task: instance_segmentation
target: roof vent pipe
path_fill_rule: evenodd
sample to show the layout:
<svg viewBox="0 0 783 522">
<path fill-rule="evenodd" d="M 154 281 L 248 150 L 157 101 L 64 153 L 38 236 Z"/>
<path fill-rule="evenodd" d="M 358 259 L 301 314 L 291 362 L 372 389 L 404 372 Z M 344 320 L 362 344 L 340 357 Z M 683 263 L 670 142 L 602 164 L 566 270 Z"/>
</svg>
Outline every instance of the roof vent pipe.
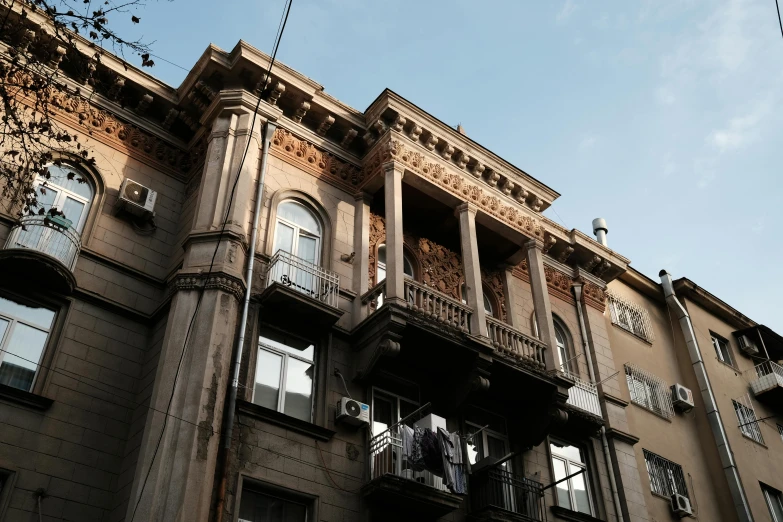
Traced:
<svg viewBox="0 0 783 522">
<path fill-rule="evenodd" d="M 602 218 L 597 218 L 592 221 L 593 231 L 596 237 L 596 240 L 601 244 L 608 247 L 606 237 L 608 230 L 606 220 Z"/>
</svg>

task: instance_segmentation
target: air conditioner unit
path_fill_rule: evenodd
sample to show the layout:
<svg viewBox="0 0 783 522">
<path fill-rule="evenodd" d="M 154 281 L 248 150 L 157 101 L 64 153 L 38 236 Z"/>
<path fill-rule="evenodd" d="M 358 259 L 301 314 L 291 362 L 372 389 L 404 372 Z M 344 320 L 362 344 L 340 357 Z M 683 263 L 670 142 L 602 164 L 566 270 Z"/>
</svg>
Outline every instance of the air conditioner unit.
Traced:
<svg viewBox="0 0 783 522">
<path fill-rule="evenodd" d="M 347 397 L 342 397 L 340 401 L 337 405 L 336 416 L 336 421 L 356 426 L 360 426 L 368 424 L 370 419 L 369 412 L 370 411 L 369 406 Z"/>
<path fill-rule="evenodd" d="M 674 514 L 680 518 L 693 515 L 690 501 L 688 497 L 676 493 L 671 496 L 671 507 Z"/>
<path fill-rule="evenodd" d="M 740 350 L 746 354 L 750 356 L 754 356 L 759 354 L 759 349 L 751 339 L 746 335 L 741 335 L 737 337 Z"/>
<path fill-rule="evenodd" d="M 123 208 L 134 215 L 146 217 L 154 214 L 154 210 L 157 194 L 156 192 L 130 179 L 126 178 L 122 184 L 119 193 L 119 201 Z"/>
<path fill-rule="evenodd" d="M 679 384 L 675 384 L 671 386 L 672 400 L 673 405 L 680 411 L 686 412 L 694 408 L 693 394 L 692 394 L 691 390 Z"/>
</svg>

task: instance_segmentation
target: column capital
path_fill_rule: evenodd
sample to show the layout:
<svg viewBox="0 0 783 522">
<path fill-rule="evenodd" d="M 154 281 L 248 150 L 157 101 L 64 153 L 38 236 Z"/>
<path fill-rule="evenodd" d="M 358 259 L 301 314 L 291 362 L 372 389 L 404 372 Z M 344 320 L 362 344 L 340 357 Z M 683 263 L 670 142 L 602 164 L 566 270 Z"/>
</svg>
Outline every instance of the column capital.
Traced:
<svg viewBox="0 0 783 522">
<path fill-rule="evenodd" d="M 536 249 L 543 253 L 544 242 L 541 240 L 536 238 L 532 238 L 527 240 L 524 245 L 525 249 L 529 251 L 529 250 Z"/>
<path fill-rule="evenodd" d="M 354 201 L 358 203 L 361 202 L 365 203 L 365 204 L 369 205 L 371 204 L 373 200 L 373 196 L 362 191 L 362 192 L 359 193 L 354 195 Z"/>
<path fill-rule="evenodd" d="M 399 172 L 401 178 L 404 176 L 405 166 L 401 163 L 392 160 L 382 164 L 382 168 L 385 174 L 387 174 L 391 171 Z"/>
<path fill-rule="evenodd" d="M 459 216 L 461 214 L 467 212 L 471 213 L 475 216 L 477 214 L 478 208 L 476 205 L 470 202 L 465 202 L 455 207 L 455 215 Z"/>
</svg>

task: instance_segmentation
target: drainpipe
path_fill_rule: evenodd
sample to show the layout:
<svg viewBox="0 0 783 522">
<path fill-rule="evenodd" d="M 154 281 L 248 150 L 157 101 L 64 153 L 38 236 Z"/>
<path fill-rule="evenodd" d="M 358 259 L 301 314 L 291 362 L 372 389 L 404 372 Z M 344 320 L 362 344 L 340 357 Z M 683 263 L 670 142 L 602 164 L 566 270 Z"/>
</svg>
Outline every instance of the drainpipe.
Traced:
<svg viewBox="0 0 783 522">
<path fill-rule="evenodd" d="M 667 305 L 677 318 L 688 349 L 692 364 L 705 406 L 707 417 L 720 457 L 724 472 L 728 482 L 731 495 L 740 522 L 754 522 L 733 454 L 722 421 L 696 338 L 689 314 L 675 295 L 671 275 L 664 269 L 659 273 Z"/>
<path fill-rule="evenodd" d="M 223 438 L 224 467 L 219 488 L 216 515 L 218 521 L 222 520 L 226 486 L 229 469 L 230 453 L 239 381 L 242 354 L 247 327 L 247 322 L 251 295 L 258 229 L 263 198 L 269 146 L 272 137 L 277 126 L 273 121 L 267 121 L 263 133 L 260 176 L 257 188 L 246 275 L 246 288 L 241 317 L 239 334 L 233 355 L 234 362 L 228 400 L 224 417 Z"/>
<path fill-rule="evenodd" d="M 607 440 L 605 427 L 601 425 L 600 432 L 607 474 L 609 478 L 615 511 L 618 522 L 625 522 L 621 508 L 616 479 L 613 468 L 610 461 L 610 451 Z M 583 345 L 583 352 L 587 361 L 588 370 L 591 382 L 596 383 L 596 378 L 592 358 L 588 355 L 589 351 L 589 345 L 583 312 L 581 304 L 583 286 L 581 284 L 573 286 L 573 288 L 576 299 L 576 309 L 580 326 Z M 606 416 L 602 409 L 602 418 L 606 421 Z"/>
</svg>

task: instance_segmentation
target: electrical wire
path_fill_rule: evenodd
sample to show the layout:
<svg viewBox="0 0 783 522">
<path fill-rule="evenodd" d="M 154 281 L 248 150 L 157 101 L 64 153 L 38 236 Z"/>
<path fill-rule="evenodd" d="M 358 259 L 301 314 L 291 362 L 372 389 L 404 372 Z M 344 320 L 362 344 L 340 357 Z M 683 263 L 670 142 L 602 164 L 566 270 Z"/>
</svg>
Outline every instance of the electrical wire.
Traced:
<svg viewBox="0 0 783 522">
<path fill-rule="evenodd" d="M 781 35 L 783 38 L 783 22 L 781 19 L 779 4 L 778 0 L 775 0 L 776 4 L 776 8 L 779 22 L 779 24 L 781 31 Z"/>
<path fill-rule="evenodd" d="M 133 522 L 144 492 L 145 487 L 152 470 L 167 425 L 168 415 L 175 393 L 178 378 L 187 349 L 192 328 L 199 311 L 203 296 L 206 283 L 214 267 L 214 262 L 222 240 L 228 220 L 236 189 L 249 148 L 252 141 L 251 137 L 262 98 L 260 91 L 249 129 L 251 133 L 248 137 L 246 146 L 240 162 L 232 188 L 221 228 L 207 273 L 201 279 L 205 282 L 199 288 L 199 293 L 195 309 L 187 330 L 182 351 L 172 385 L 172 392 L 167 407 L 159 438 L 150 461 L 150 465 L 139 492 L 138 498 L 134 508 L 130 522 Z M 282 36 L 285 29 L 293 0 L 286 0 L 288 5 L 284 4 L 284 15 L 274 42 L 269 68 L 266 73 L 266 78 L 260 87 L 263 89 L 271 73 Z"/>
</svg>

